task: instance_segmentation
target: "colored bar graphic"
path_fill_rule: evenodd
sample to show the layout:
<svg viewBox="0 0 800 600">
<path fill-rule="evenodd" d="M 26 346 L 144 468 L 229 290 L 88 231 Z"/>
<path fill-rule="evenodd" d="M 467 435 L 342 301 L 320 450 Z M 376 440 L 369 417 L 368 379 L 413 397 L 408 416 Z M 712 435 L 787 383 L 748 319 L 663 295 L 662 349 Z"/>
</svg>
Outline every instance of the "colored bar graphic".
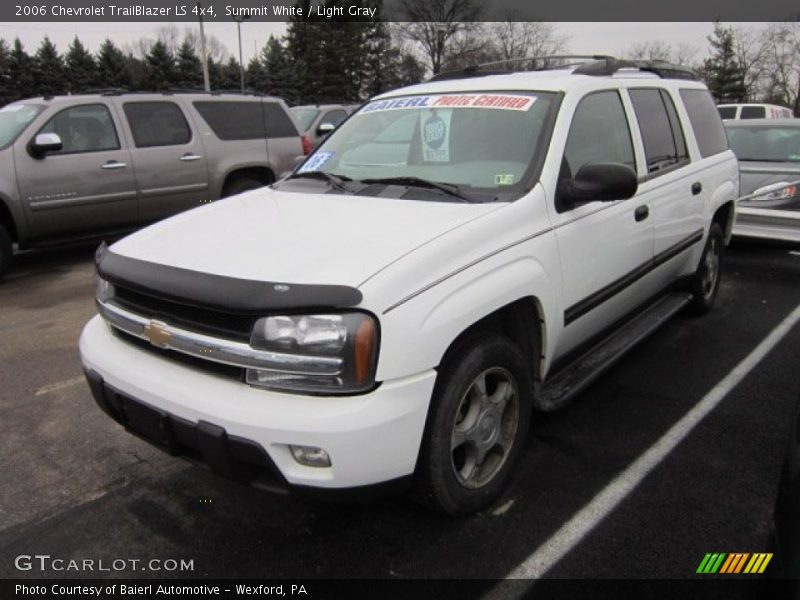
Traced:
<svg viewBox="0 0 800 600">
<path fill-rule="evenodd" d="M 702 574 L 738 574 L 742 573 L 747 574 L 763 574 L 767 566 L 773 557 L 773 553 L 706 553 L 695 573 Z"/>
</svg>

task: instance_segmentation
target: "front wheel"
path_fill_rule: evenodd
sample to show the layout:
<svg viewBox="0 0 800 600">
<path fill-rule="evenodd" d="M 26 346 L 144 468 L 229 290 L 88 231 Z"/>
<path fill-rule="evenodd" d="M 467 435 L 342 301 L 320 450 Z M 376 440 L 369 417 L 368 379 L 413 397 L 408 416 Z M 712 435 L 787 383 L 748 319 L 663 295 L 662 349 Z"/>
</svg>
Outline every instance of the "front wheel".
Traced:
<svg viewBox="0 0 800 600">
<path fill-rule="evenodd" d="M 475 336 L 462 343 L 443 364 L 435 388 L 416 473 L 416 491 L 419 499 L 433 509 L 452 515 L 469 514 L 485 508 L 499 496 L 508 480 L 514 464 L 520 452 L 529 429 L 532 403 L 532 385 L 529 367 L 515 345 L 505 337 L 497 336 L 483 338 Z"/>
<path fill-rule="evenodd" d="M 716 223 L 712 223 L 704 250 L 698 267 L 692 279 L 690 292 L 694 295 L 689 307 L 693 314 L 700 315 L 708 313 L 712 308 L 716 299 L 720 284 L 722 260 L 724 245 L 724 238 L 721 227 Z"/>
</svg>

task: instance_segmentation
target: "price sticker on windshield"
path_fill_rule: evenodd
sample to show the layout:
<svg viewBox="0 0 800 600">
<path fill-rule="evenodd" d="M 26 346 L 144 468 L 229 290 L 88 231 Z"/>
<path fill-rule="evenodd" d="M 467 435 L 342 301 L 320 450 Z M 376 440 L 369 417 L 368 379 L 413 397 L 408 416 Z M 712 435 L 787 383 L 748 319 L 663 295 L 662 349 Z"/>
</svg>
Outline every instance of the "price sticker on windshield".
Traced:
<svg viewBox="0 0 800 600">
<path fill-rule="evenodd" d="M 361 115 L 376 112 L 401 109 L 460 108 L 523 111 L 529 110 L 537 98 L 531 96 L 508 94 L 448 94 L 446 95 L 434 95 L 414 96 L 374 101 L 363 107 L 356 115 Z"/>
</svg>

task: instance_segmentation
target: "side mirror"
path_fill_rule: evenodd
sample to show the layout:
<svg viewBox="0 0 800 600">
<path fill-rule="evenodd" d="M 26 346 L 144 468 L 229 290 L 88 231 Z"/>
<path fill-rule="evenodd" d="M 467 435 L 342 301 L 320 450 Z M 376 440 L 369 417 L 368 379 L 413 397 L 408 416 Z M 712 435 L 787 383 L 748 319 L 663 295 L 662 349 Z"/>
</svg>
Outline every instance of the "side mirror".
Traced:
<svg viewBox="0 0 800 600">
<path fill-rule="evenodd" d="M 328 135 L 336 129 L 336 126 L 329 122 L 323 122 L 318 126 L 317 131 L 317 135 Z"/>
<path fill-rule="evenodd" d="M 44 158 L 47 153 L 60 151 L 63 147 L 62 141 L 59 135 L 55 133 L 41 133 L 36 135 L 34 139 L 28 146 L 28 150 L 31 156 L 38 159 Z"/>
<path fill-rule="evenodd" d="M 627 199 L 635 195 L 638 188 L 638 182 L 636 174 L 629 166 L 618 163 L 589 163 L 580 168 L 578 172 L 572 180 L 565 180 L 559 183 L 557 195 L 560 202 L 568 206 L 597 201 L 613 201 Z"/>
</svg>

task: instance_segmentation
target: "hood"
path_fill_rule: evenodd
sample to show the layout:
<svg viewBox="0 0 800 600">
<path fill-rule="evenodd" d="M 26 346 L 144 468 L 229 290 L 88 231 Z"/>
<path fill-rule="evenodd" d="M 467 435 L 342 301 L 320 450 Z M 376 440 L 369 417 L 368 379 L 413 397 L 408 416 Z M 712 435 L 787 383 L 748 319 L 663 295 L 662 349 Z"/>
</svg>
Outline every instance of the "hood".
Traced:
<svg viewBox="0 0 800 600">
<path fill-rule="evenodd" d="M 358 286 L 379 270 L 428 241 L 449 231 L 500 208 L 503 204 L 469 204 L 327 194 L 313 194 L 278 191 L 262 188 L 183 213 L 155 224 L 125 238 L 111 246 L 111 252 L 135 259 L 223 276 L 260 281 Z"/>
</svg>

